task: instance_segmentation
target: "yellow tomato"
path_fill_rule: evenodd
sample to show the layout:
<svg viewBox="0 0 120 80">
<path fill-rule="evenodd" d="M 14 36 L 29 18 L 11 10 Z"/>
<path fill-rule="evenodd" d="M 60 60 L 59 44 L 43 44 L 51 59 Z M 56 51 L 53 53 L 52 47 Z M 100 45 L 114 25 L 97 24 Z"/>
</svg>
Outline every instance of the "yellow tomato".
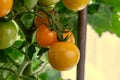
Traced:
<svg viewBox="0 0 120 80">
<path fill-rule="evenodd" d="M 48 58 L 49 62 L 53 68 L 58 69 L 56 70 L 63 71 L 68 70 L 72 68 L 76 65 L 77 65 L 78 62 L 80 58 L 80 54 L 79 50 L 76 45 L 68 42 L 58 42 L 54 44 L 50 47 L 50 48 L 48 52 Z"/>
<path fill-rule="evenodd" d="M 62 0 L 65 6 L 69 9 L 73 11 L 76 11 L 81 10 L 86 7 L 89 2 L 89 0 Z"/>
<path fill-rule="evenodd" d="M 0 0 L 0 17 L 3 17 L 9 13 L 13 5 L 13 0 Z"/>
</svg>

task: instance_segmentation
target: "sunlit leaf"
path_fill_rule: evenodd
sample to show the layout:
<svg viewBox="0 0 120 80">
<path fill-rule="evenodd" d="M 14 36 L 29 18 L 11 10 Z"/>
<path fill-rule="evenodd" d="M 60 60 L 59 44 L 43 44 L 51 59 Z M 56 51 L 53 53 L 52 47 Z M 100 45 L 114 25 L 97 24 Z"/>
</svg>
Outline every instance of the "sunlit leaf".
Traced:
<svg viewBox="0 0 120 80">
<path fill-rule="evenodd" d="M 117 14 L 117 12 L 113 14 L 112 17 L 112 25 L 111 29 L 112 33 L 114 33 L 118 36 L 120 37 L 120 15 Z"/>
<path fill-rule="evenodd" d="M 113 0 L 115 1 L 109 0 L 95 0 L 98 2 L 104 3 L 110 6 L 117 7 L 119 7 L 120 5 L 120 0 Z"/>
</svg>

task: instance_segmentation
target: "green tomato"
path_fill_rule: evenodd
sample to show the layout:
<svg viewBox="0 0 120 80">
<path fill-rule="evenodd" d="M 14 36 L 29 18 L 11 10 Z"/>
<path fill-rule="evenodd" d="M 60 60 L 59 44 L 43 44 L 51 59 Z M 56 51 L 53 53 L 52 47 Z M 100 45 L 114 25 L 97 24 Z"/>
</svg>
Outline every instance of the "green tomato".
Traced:
<svg viewBox="0 0 120 80">
<path fill-rule="evenodd" d="M 24 0 L 24 4 L 27 8 L 31 9 L 35 7 L 38 1 L 39 0 Z"/>
<path fill-rule="evenodd" d="M 44 6 L 48 6 L 53 5 L 59 2 L 61 0 L 39 0 L 39 3 Z"/>
<path fill-rule="evenodd" d="M 33 9 L 36 5 L 38 1 L 39 0 L 14 0 L 14 2 L 13 9 L 18 12 L 26 12 L 27 11 L 26 7 L 29 9 Z"/>
<path fill-rule="evenodd" d="M 13 21 L 4 22 L 0 22 L 0 49 L 4 49 L 9 47 L 13 45 L 13 44 L 16 40 L 18 32 L 18 26 L 15 21 L 11 20 Z"/>
</svg>

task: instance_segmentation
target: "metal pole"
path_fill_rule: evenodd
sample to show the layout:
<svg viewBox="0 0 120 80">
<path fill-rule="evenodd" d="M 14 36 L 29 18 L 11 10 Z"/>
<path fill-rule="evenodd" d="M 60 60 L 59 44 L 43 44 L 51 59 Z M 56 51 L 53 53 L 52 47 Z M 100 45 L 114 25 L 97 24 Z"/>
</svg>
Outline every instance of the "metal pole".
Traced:
<svg viewBox="0 0 120 80">
<path fill-rule="evenodd" d="M 87 8 L 84 9 L 78 12 L 78 46 L 80 50 L 81 56 L 80 55 L 80 60 L 77 66 L 77 80 L 84 80 L 85 64 L 85 57 L 86 43 L 86 33 L 87 29 L 86 31 L 87 27 L 86 28 L 87 24 Z"/>
</svg>

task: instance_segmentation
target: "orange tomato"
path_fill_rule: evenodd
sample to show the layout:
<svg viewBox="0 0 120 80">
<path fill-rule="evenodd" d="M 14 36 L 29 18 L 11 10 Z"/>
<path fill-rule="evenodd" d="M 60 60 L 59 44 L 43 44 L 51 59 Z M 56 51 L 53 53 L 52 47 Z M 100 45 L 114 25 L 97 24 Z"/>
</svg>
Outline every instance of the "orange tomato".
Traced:
<svg viewBox="0 0 120 80">
<path fill-rule="evenodd" d="M 49 62 L 53 68 L 58 69 L 56 70 L 63 71 L 68 70 L 72 68 L 76 65 L 77 65 L 78 62 L 80 58 L 80 54 L 79 50 L 76 45 L 71 43 L 65 42 L 58 42 L 54 44 L 50 47 L 50 48 L 48 52 L 48 58 Z"/>
<path fill-rule="evenodd" d="M 81 10 L 86 7 L 89 2 L 89 0 L 62 0 L 65 6 L 69 9 L 73 11 L 76 11 Z"/>
<path fill-rule="evenodd" d="M 35 23 L 36 27 L 38 27 L 44 24 L 49 24 L 48 18 L 49 18 L 47 14 L 42 11 L 38 11 L 38 14 L 42 15 L 40 16 L 36 16 L 35 19 Z M 52 23 L 51 19 L 50 22 L 51 23 Z M 51 10 L 50 13 L 52 12 Z"/>
<path fill-rule="evenodd" d="M 55 31 L 51 31 L 50 28 L 45 25 L 41 25 L 40 28 L 39 26 L 36 32 L 36 40 L 39 45 L 43 47 L 47 47 L 50 46 L 55 43 L 58 42 L 57 37 L 57 35 Z"/>
<path fill-rule="evenodd" d="M 75 43 L 75 39 L 73 33 L 71 31 L 65 30 L 65 32 L 63 34 L 63 38 L 66 38 L 68 35 L 68 40 L 66 41 L 74 44 Z"/>
<path fill-rule="evenodd" d="M 10 11 L 13 5 L 13 0 L 0 0 L 0 17 L 3 17 L 7 15 Z"/>
</svg>

